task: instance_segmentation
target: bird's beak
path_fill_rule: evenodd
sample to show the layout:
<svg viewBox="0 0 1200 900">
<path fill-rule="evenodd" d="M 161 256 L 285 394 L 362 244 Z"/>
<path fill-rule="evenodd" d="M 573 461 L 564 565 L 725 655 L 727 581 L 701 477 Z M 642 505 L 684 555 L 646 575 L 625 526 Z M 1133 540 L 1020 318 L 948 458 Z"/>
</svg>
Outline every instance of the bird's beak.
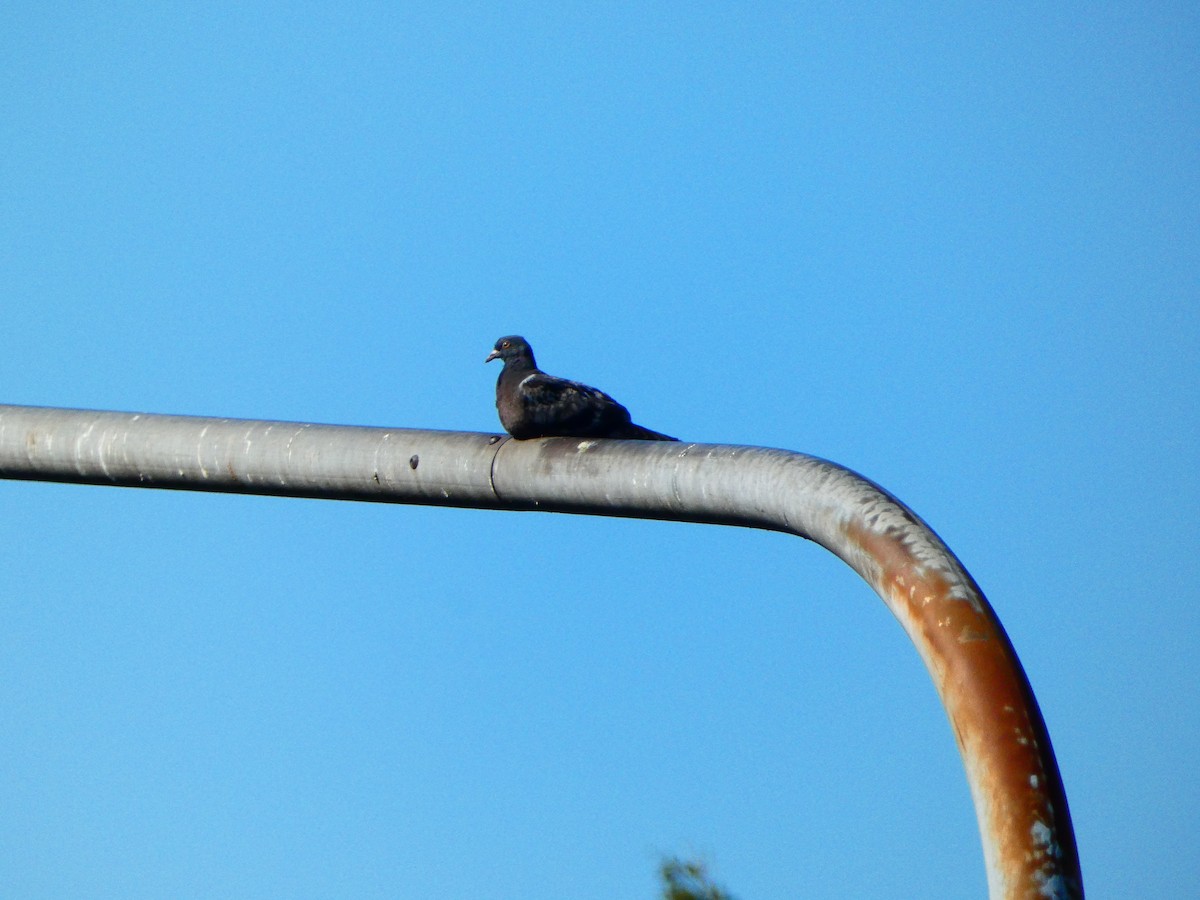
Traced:
<svg viewBox="0 0 1200 900">
<path fill-rule="evenodd" d="M 488 355 L 483 362 L 487 363 L 495 359 L 500 358 L 500 352 L 493 349 Z"/>
</svg>

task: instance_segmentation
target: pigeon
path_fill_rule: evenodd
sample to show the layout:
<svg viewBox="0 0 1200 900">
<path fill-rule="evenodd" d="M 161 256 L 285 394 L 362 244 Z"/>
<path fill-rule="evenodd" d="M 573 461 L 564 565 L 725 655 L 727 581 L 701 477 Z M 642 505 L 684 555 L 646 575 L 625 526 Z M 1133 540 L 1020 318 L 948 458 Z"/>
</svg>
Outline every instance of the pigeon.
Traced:
<svg viewBox="0 0 1200 900">
<path fill-rule="evenodd" d="M 604 392 L 586 385 L 546 374 L 538 369 L 529 343 L 522 336 L 501 337 L 485 360 L 502 359 L 504 366 L 497 381 L 496 403 L 501 423 L 507 432 L 519 440 L 551 436 L 669 441 L 678 439 L 633 424 L 628 410 Z"/>
</svg>

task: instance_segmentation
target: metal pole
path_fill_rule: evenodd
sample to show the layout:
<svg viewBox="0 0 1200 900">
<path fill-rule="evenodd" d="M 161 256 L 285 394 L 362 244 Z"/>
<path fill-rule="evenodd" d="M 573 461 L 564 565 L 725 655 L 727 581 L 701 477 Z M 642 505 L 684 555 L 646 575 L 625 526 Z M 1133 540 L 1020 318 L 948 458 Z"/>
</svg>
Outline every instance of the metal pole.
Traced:
<svg viewBox="0 0 1200 900">
<path fill-rule="evenodd" d="M 1083 898 L 1083 887 L 1067 801 L 1045 724 L 1016 653 L 989 603 L 953 554 L 923 521 L 880 487 L 839 465 L 798 453 L 745 446 L 556 438 L 521 442 L 489 434 L 0 406 L 0 478 L 648 518 L 756 527 L 786 532 L 813 540 L 841 558 L 869 583 L 904 627 L 927 666 L 952 724 L 974 799 L 992 898 Z"/>
</svg>

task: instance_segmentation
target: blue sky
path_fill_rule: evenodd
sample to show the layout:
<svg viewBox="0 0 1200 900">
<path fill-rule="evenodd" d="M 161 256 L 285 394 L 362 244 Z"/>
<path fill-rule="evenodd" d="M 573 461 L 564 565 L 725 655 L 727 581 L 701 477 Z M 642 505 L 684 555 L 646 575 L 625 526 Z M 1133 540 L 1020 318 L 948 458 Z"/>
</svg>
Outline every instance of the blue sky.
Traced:
<svg viewBox="0 0 1200 900">
<path fill-rule="evenodd" d="M 1024 661 L 1056 744 L 1091 895 L 1188 897 L 1200 881 L 1200 783 L 1192 776 L 1200 734 L 1196 541 L 1200 252 L 1200 21 L 1188 4 L 1027 4 L 992 10 L 937 4 L 533 4 L 23 5 L 9 10 L 0 39 L 0 268 L 4 403 L 487 431 L 497 429 L 487 351 L 499 334 L 525 333 L 544 368 L 609 390 L 645 425 L 691 440 L 775 446 L 817 454 L 856 469 L 897 494 L 940 532 L 990 597 Z M 919 658 L 880 602 L 847 568 L 816 546 L 780 535 L 664 523 L 12 483 L 0 483 L 0 846 L 0 883 L 9 897 L 652 897 L 661 854 L 700 856 L 739 898 L 982 896 L 986 878 L 970 798 L 949 727 Z"/>
</svg>

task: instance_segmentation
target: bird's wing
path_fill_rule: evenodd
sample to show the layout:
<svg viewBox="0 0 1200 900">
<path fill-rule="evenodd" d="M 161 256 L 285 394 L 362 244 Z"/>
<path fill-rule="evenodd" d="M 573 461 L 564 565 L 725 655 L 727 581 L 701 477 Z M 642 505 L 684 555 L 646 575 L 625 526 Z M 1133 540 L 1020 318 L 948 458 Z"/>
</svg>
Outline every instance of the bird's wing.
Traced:
<svg viewBox="0 0 1200 900">
<path fill-rule="evenodd" d="M 539 372 L 528 376 L 521 381 L 518 387 L 524 409 L 532 424 L 550 433 L 587 434 L 602 436 L 613 429 L 629 422 L 629 413 L 624 407 L 604 392 L 584 384 L 544 374 Z"/>
</svg>

